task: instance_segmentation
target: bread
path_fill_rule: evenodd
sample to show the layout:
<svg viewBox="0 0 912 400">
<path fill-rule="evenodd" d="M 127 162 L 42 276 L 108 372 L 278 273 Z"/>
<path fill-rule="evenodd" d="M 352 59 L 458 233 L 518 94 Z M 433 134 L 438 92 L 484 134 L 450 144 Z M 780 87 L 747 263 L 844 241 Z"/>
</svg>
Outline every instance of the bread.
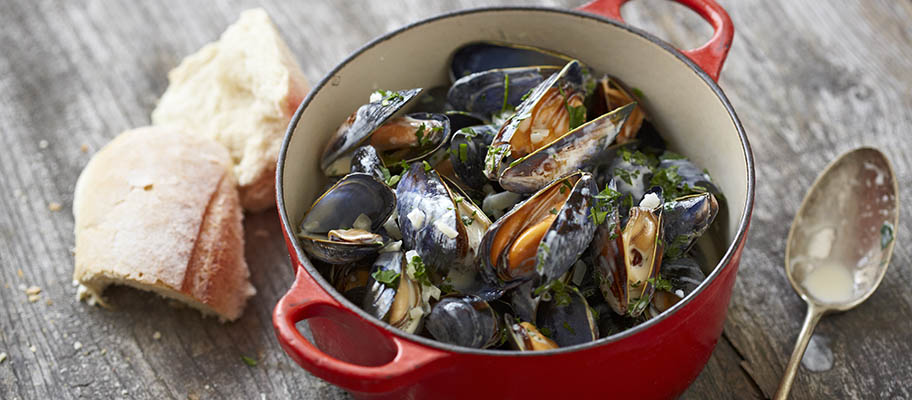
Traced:
<svg viewBox="0 0 912 400">
<path fill-rule="evenodd" d="M 256 292 L 249 280 L 249 271 L 244 259 L 243 216 L 228 153 L 223 146 L 205 137 L 190 135 L 166 127 L 145 127 L 124 132 L 94 155 L 81 174 L 76 184 L 73 206 L 76 239 L 74 280 L 84 286 L 79 292 L 97 299 L 109 284 L 120 284 L 151 291 L 189 304 L 206 314 L 215 315 L 224 320 L 234 320 L 240 317 L 247 299 Z"/>
<path fill-rule="evenodd" d="M 281 142 L 291 117 L 308 91 L 306 80 L 300 68 L 266 13 L 261 8 L 243 12 L 237 22 L 229 27 L 217 42 L 208 44 L 196 53 L 185 58 L 169 75 L 170 84 L 152 114 L 153 125 L 174 124 L 189 134 L 206 136 L 217 141 L 229 149 L 238 181 L 242 206 L 249 211 L 259 211 L 275 206 L 275 166 Z"/>
</svg>

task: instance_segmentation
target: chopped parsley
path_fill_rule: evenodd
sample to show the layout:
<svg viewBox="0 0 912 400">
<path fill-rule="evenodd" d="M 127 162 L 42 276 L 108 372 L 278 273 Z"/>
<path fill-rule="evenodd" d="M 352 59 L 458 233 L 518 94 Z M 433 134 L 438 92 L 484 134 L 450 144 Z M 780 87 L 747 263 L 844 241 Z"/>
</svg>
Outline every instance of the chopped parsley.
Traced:
<svg viewBox="0 0 912 400">
<path fill-rule="evenodd" d="M 671 151 L 666 150 L 660 157 L 660 160 L 678 160 L 685 159 L 687 158 L 682 155 Z"/>
<path fill-rule="evenodd" d="M 466 164 L 468 156 L 467 153 L 468 144 L 466 143 L 459 143 L 458 148 L 458 156 L 460 161 Z"/>
<path fill-rule="evenodd" d="M 392 175 L 389 170 L 389 169 L 381 165 L 379 168 L 385 184 L 390 187 L 395 187 L 398 183 L 401 177 L 400 175 Z"/>
<path fill-rule="evenodd" d="M 641 171 L 634 169 L 633 171 L 621 168 L 615 168 L 613 172 L 614 176 L 620 179 L 625 182 L 629 185 L 633 185 L 633 180 L 639 177 Z"/>
<path fill-rule="evenodd" d="M 670 244 L 668 244 L 664 254 L 666 258 L 671 259 L 675 259 L 679 258 L 683 256 L 686 249 L 684 248 L 690 243 L 690 237 L 684 234 L 680 234 L 675 237 Z"/>
<path fill-rule="evenodd" d="M 598 206 L 594 206 L 590 208 L 590 218 L 595 225 L 600 225 L 606 220 L 607 214 L 610 212 L 607 210 L 601 210 Z"/>
<path fill-rule="evenodd" d="M 640 297 L 633 299 L 628 304 L 628 314 L 638 314 L 642 312 L 646 307 L 650 301 L 649 297 Z"/>
<path fill-rule="evenodd" d="M 379 268 L 370 275 L 376 281 L 384 284 L 390 288 L 397 288 L 399 283 L 400 274 L 392 270 L 387 270 Z"/>
<path fill-rule="evenodd" d="M 582 125 L 586 122 L 586 108 L 584 105 L 576 106 L 569 106 L 568 104 L 567 108 L 569 115 L 569 130 L 572 130 Z"/>
<path fill-rule="evenodd" d="M 464 226 L 470 226 L 475 220 L 475 218 L 477 214 L 477 210 L 473 210 L 472 215 L 467 217 L 462 215 L 461 219 Z"/>
<path fill-rule="evenodd" d="M 660 186 L 663 191 L 663 196 L 667 199 L 674 199 L 680 197 L 684 192 L 678 189 L 684 179 L 677 173 L 678 167 L 676 166 L 663 167 L 656 170 L 650 181 L 650 186 Z"/>
<path fill-rule="evenodd" d="M 670 280 L 662 278 L 661 274 L 657 274 L 656 276 L 647 280 L 647 281 L 654 286 L 656 290 L 661 290 L 663 291 L 672 292 L 673 288 Z"/>
<path fill-rule="evenodd" d="M 504 73 L 504 89 L 503 102 L 501 112 L 505 112 L 506 111 L 508 106 L 509 84 L 509 74 Z"/>
<path fill-rule="evenodd" d="M 410 267 L 415 271 L 413 276 L 416 281 L 425 286 L 432 286 L 428 276 L 426 268 L 421 257 L 416 255 L 411 258 L 408 262 L 408 267 Z"/>
<path fill-rule="evenodd" d="M 553 300 L 557 306 L 563 307 L 571 304 L 572 300 L 570 292 L 571 288 L 560 280 L 556 278 L 555 280 L 540 286 L 534 290 L 533 295 L 540 296 L 546 292 L 550 292 Z"/>
<path fill-rule="evenodd" d="M 242 355 L 241 358 L 244 363 L 251 367 L 255 367 L 257 364 L 257 360 L 253 358 L 249 357 L 245 355 Z"/>
<path fill-rule="evenodd" d="M 557 215 L 558 214 L 558 210 L 555 208 L 551 208 L 549 212 L 554 215 Z"/>
<path fill-rule="evenodd" d="M 422 161 L 422 162 L 424 166 L 424 171 L 427 172 L 431 171 L 433 169 L 427 161 Z"/>
<path fill-rule="evenodd" d="M 571 333 L 571 334 L 575 334 L 575 330 L 571 327 L 567 321 L 564 321 L 562 325 L 564 329 Z"/>
<path fill-rule="evenodd" d="M 541 327 L 540 329 L 539 327 L 539 332 L 543 335 L 550 338 L 551 336 L 552 338 L 552 333 L 550 329 L 546 327 Z"/>
<path fill-rule="evenodd" d="M 590 307 L 589 309 L 593 317 L 593 319 L 597 321 L 599 318 L 599 311 L 594 308 Z"/>
<path fill-rule="evenodd" d="M 397 101 L 404 100 L 404 98 L 398 91 L 393 91 L 381 90 L 374 91 L 381 96 L 380 104 L 385 107 L 390 105 L 393 102 Z"/>
<path fill-rule="evenodd" d="M 426 126 L 423 122 L 418 128 L 415 133 L 415 135 L 418 140 L 419 147 L 420 146 L 425 146 L 429 141 L 429 135 L 425 135 Z"/>
<path fill-rule="evenodd" d="M 644 93 L 638 88 L 635 87 L 631 89 L 632 92 L 636 97 L 641 99 L 644 98 Z"/>
<path fill-rule="evenodd" d="M 881 246 L 883 250 L 894 240 L 894 230 L 892 224 L 888 222 L 884 222 L 880 230 L 881 234 Z"/>
<path fill-rule="evenodd" d="M 626 148 L 621 148 L 618 152 L 622 159 L 627 162 L 640 166 L 649 166 L 656 165 L 657 161 L 654 156 L 648 155 L 640 151 L 631 151 Z"/>
<path fill-rule="evenodd" d="M 535 87 L 531 88 L 521 97 L 521 101 L 525 101 L 533 92 L 535 88 L 533 88 Z"/>
</svg>

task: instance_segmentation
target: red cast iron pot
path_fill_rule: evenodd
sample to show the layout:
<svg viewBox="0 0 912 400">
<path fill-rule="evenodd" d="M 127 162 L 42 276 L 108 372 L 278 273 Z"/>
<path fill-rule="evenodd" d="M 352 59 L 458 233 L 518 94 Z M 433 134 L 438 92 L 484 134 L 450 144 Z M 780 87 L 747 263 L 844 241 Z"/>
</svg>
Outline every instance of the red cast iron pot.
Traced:
<svg viewBox="0 0 912 400">
<path fill-rule="evenodd" d="M 730 104 L 716 82 L 734 33 L 728 14 L 712 0 L 678 0 L 710 21 L 715 31 L 709 43 L 693 51 L 679 51 L 658 38 L 619 22 L 622 0 L 598 0 L 575 10 L 539 8 L 489 8 L 461 11 L 418 22 L 378 38 L 350 56 L 323 79 L 302 104 L 292 120 L 279 156 L 277 179 L 277 201 L 286 241 L 296 272 L 296 281 L 275 308 L 273 319 L 278 340 L 292 359 L 311 373 L 352 393 L 356 398 L 644 398 L 671 398 L 681 394 L 705 366 L 721 333 L 749 223 L 753 201 L 754 167 L 748 140 Z M 542 352 L 509 352 L 460 348 L 399 331 L 369 315 L 340 295 L 312 266 L 295 237 L 296 226 L 325 183 L 318 167 L 319 154 L 329 137 L 350 112 L 365 102 L 371 90 L 448 85 L 447 68 L 452 51 L 464 44 L 483 40 L 496 40 L 541 47 L 577 57 L 595 70 L 613 75 L 645 94 L 644 104 L 669 146 L 709 170 L 728 200 L 710 236 L 700 244 L 711 260 L 707 279 L 692 293 L 665 313 L 634 328 L 591 343 Z M 301 335 L 295 324 L 307 319 L 313 336 L 313 342 Z"/>
</svg>

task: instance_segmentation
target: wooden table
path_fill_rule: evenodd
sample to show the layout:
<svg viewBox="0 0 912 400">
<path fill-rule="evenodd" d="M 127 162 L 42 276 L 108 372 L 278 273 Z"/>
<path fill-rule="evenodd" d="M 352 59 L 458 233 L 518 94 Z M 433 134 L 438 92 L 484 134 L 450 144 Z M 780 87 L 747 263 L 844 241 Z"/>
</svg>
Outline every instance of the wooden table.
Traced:
<svg viewBox="0 0 912 400">
<path fill-rule="evenodd" d="M 166 73 L 186 55 L 213 40 L 253 1 L 207 3 L 170 0 L 162 2 L 106 1 L 5 1 L 0 4 L 0 204 L 0 351 L 9 355 L 0 365 L 0 399 L 142 398 L 348 398 L 347 394 L 299 369 L 278 347 L 271 324 L 272 308 L 293 278 L 274 211 L 246 217 L 247 257 L 258 293 L 239 322 L 223 325 L 186 308 L 175 308 L 154 295 L 116 287 L 107 293 L 116 310 L 97 309 L 75 301 L 75 288 L 71 286 L 73 234 L 72 193 L 79 172 L 95 152 L 121 131 L 149 123 L 149 113 L 167 84 Z M 756 207 L 724 334 L 706 368 L 686 394 L 686 398 L 763 398 L 774 394 L 800 325 L 805 305 L 792 291 L 783 273 L 783 254 L 788 227 L 804 193 L 821 168 L 840 153 L 865 144 L 883 149 L 894 162 L 904 200 L 909 198 L 912 120 L 912 3 L 906 1 L 856 1 L 722 0 L 736 24 L 736 36 L 720 81 L 751 138 L 757 167 Z M 909 248 L 900 243 L 879 291 L 853 312 L 827 317 L 817 329 L 818 356 L 831 352 L 832 368 L 819 372 L 800 369 L 792 398 L 912 398 L 912 272 Z M 407 23 L 446 11 L 487 4 L 530 4 L 536 1 L 360 1 L 268 1 L 265 5 L 312 82 L 369 39 Z M 686 48 L 697 45 L 710 36 L 710 28 L 682 7 L 652 0 L 624 8 L 629 21 Z M 30 302 L 23 289 L 34 285 L 43 289 L 36 302 Z M 545 6 L 574 7 L 581 1 L 546 1 Z M 902 244 L 911 225 L 905 221 L 897 229 Z M 912 208 L 904 204 L 900 213 L 908 222 Z M 256 367 L 244 364 L 242 355 L 257 359 Z"/>
</svg>

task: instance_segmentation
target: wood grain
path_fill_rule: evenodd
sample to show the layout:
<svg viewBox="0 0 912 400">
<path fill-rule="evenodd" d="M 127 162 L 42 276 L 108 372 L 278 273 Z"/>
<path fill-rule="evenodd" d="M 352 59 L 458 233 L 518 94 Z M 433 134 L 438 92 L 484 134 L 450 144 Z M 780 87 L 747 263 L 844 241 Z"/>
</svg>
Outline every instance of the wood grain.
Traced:
<svg viewBox="0 0 912 400">
<path fill-rule="evenodd" d="M 450 10 L 493 4 L 575 7 L 582 1 L 326 1 L 148 2 L 104 1 L 60 2 L 56 1 L 0 2 L 0 149 L 0 345 L 9 358 L 0 363 L 0 399 L 52 398 L 349 398 L 344 392 L 302 371 L 282 352 L 274 338 L 270 318 L 273 305 L 289 286 L 293 276 L 274 212 L 246 216 L 247 257 L 258 292 L 240 321 L 225 326 L 192 310 L 173 307 L 154 295 L 116 287 L 107 293 L 116 310 L 105 310 L 78 303 L 71 283 L 73 234 L 72 193 L 77 176 L 92 154 L 123 130 L 149 123 L 149 113 L 167 84 L 166 73 L 183 57 L 216 38 L 241 10 L 261 5 L 271 14 L 312 83 L 367 40 L 407 23 Z M 706 368 L 686 394 L 685 398 L 764 398 L 775 392 L 805 309 L 784 276 L 782 256 L 789 224 L 809 184 L 828 161 L 854 147 L 868 144 L 884 150 L 894 163 L 903 198 L 907 198 L 912 162 L 912 36 L 912 3 L 905 1 L 866 1 L 797 2 L 786 0 L 722 0 L 737 26 L 735 40 L 720 81 L 750 135 L 757 166 L 756 209 L 723 336 Z M 855 311 L 826 317 L 817 330 L 835 354 L 833 368 L 823 372 L 799 371 L 792 398 L 910 398 L 912 338 L 912 271 L 908 247 L 899 245 L 881 289 Z M 711 35 L 708 27 L 682 7 L 654 0 L 636 2 L 623 10 L 626 19 L 680 46 L 694 47 Z M 42 287 L 38 302 L 30 302 L 22 287 Z M 902 240 L 910 224 L 901 222 L 897 237 Z M 254 368 L 243 363 L 241 355 L 257 359 Z M 912 215 L 912 209 L 904 203 L 900 215 Z M 58 212 L 48 208 L 54 202 L 63 206 Z"/>
</svg>

